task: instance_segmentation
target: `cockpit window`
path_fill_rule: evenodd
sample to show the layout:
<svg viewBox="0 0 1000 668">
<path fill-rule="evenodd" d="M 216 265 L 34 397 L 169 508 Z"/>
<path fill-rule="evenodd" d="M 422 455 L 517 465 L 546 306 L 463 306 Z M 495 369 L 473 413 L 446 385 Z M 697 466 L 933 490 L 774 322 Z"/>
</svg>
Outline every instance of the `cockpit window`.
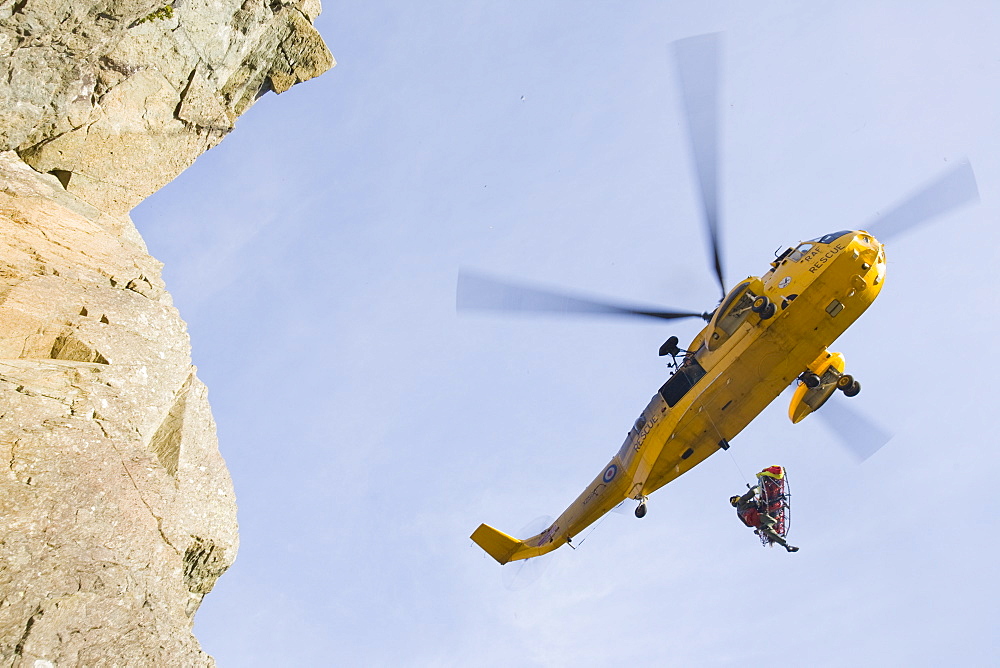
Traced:
<svg viewBox="0 0 1000 668">
<path fill-rule="evenodd" d="M 854 232 L 850 230 L 845 230 L 837 232 L 828 234 L 823 236 L 809 241 L 813 242 L 817 242 L 826 244 L 831 243 L 837 239 L 845 235 L 851 234 Z"/>
<path fill-rule="evenodd" d="M 807 253 L 813 248 L 813 243 L 807 243 L 801 243 L 789 254 L 788 259 L 793 262 L 797 262 Z"/>
</svg>

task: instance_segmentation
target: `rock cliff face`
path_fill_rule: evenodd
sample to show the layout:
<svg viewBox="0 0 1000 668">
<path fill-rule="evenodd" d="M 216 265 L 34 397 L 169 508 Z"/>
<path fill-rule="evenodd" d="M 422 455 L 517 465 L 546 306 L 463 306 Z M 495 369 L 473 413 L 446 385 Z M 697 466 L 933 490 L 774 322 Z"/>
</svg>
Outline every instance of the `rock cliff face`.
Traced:
<svg viewBox="0 0 1000 668">
<path fill-rule="evenodd" d="M 318 0 L 0 0 L 0 52 L 5 84 L 0 84 L 0 399 L 0 665 L 212 665 L 190 630 L 199 603 L 236 556 L 237 532 L 233 486 L 218 450 L 206 390 L 191 365 L 187 332 L 127 211 L 175 176 L 232 129 L 236 117 L 267 91 L 280 92 L 331 67 L 333 60 L 311 23 L 320 10 Z"/>
</svg>

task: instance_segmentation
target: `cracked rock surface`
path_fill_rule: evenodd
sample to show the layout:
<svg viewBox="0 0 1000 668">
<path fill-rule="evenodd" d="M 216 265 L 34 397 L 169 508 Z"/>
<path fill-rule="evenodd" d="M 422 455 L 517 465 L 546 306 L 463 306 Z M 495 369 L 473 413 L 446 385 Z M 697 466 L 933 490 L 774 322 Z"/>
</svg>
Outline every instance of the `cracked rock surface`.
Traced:
<svg viewBox="0 0 1000 668">
<path fill-rule="evenodd" d="M 159 279 L 159 266 L 146 252 L 138 236 L 118 233 L 125 221 L 114 220 L 64 192 L 54 176 L 39 175 L 10 152 L 0 154 L 0 656 L 7 665 L 32 665 L 39 659 L 59 665 L 201 665 L 209 662 L 189 630 L 200 601 L 235 557 L 237 545 L 236 509 L 231 481 L 218 450 L 206 391 L 191 366 L 186 329 Z"/>
<path fill-rule="evenodd" d="M 232 129 L 236 117 L 266 91 L 280 92 L 331 67 L 333 60 L 311 23 L 319 11 L 319 0 L 0 0 L 0 208 L 0 666 L 213 666 L 190 631 L 200 602 L 235 558 L 238 542 L 234 489 L 218 448 L 206 390 L 191 364 L 187 331 L 160 278 L 160 264 L 150 256 L 126 212 L 175 176 Z"/>
</svg>

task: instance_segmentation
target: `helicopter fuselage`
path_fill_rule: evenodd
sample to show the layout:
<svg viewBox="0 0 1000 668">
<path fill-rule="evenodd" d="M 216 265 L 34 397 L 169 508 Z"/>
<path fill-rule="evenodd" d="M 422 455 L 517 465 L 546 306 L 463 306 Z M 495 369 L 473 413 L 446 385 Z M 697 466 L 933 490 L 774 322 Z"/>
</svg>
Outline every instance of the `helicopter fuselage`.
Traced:
<svg viewBox="0 0 1000 668">
<path fill-rule="evenodd" d="M 625 499 L 644 500 L 646 496 L 688 471 L 728 444 L 769 404 L 817 359 L 872 303 L 884 285 L 885 259 L 883 245 L 865 231 L 846 231 L 827 235 L 791 248 L 775 259 L 765 276 L 747 278 L 729 292 L 702 331 L 694 339 L 669 380 L 654 395 L 629 432 L 620 450 L 576 499 L 543 533 L 519 541 L 483 523 L 471 537 L 500 563 L 537 556 L 559 548 Z"/>
</svg>

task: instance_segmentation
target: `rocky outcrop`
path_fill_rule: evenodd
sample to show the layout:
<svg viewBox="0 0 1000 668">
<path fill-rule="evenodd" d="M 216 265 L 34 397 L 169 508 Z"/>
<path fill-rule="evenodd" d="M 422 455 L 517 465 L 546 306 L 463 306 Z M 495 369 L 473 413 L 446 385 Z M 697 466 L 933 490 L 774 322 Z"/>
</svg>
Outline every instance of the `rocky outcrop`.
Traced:
<svg viewBox="0 0 1000 668">
<path fill-rule="evenodd" d="M 234 559 L 238 543 L 233 485 L 218 450 L 206 389 L 191 364 L 186 329 L 160 279 L 160 265 L 149 254 L 126 213 L 230 132 L 237 116 L 266 91 L 280 92 L 331 67 L 333 61 L 311 23 L 320 9 L 317 0 L 89 0 L 0 0 L 0 47 L 6 72 L 0 90 L 0 405 L 0 666 L 100 665 L 212 665 L 191 633 L 193 616 L 202 599 Z"/>
<path fill-rule="evenodd" d="M 232 130 L 235 119 L 263 94 L 272 90 L 279 93 L 330 68 L 333 59 L 311 24 L 320 9 L 318 0 L 173 0 L 109 0 L 82 2 L 63 0 L 7 0 L 0 3 L 0 63 L 5 62 L 7 87 L 0 88 L 0 150 L 16 150 L 35 170 L 56 175 L 68 191 L 108 213 L 124 213 L 169 181 Z"/>
</svg>

